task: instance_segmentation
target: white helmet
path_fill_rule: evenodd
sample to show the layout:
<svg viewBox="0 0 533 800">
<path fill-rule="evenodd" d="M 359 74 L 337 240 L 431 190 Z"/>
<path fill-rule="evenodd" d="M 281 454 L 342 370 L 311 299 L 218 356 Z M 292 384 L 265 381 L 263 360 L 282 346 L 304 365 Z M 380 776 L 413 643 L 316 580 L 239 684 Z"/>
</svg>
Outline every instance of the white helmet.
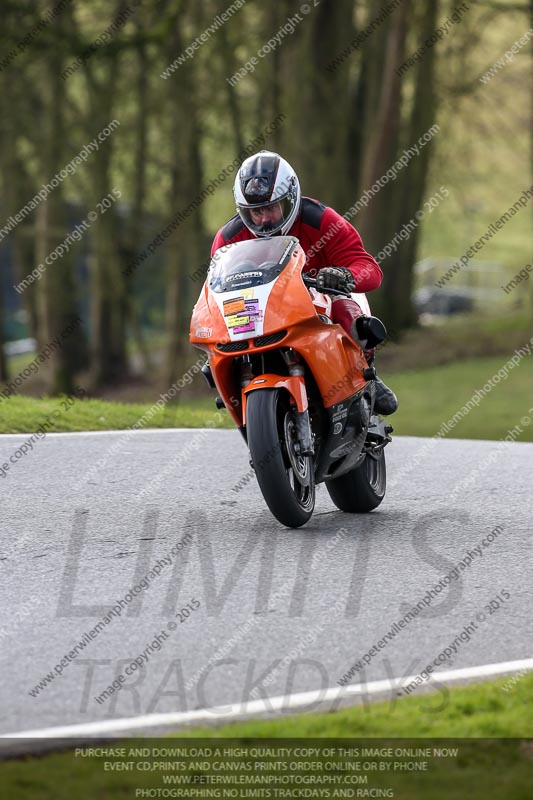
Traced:
<svg viewBox="0 0 533 800">
<path fill-rule="evenodd" d="M 238 213 L 246 226 L 256 237 L 265 237 L 277 234 L 286 235 L 293 225 L 300 210 L 301 202 L 301 191 L 297 176 L 290 164 L 275 152 L 264 150 L 245 159 L 237 174 L 234 185 L 234 195 Z"/>
</svg>

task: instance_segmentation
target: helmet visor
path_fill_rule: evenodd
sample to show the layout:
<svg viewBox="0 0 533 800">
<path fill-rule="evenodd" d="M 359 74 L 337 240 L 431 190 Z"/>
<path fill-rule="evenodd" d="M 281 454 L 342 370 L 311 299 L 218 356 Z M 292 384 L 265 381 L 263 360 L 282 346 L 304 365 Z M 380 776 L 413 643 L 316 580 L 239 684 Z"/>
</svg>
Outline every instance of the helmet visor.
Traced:
<svg viewBox="0 0 533 800">
<path fill-rule="evenodd" d="M 252 232 L 258 236 L 270 236 L 275 234 L 280 231 L 290 216 L 293 210 L 293 200 L 287 194 L 285 197 L 266 204 L 246 205 L 239 204 L 238 209 L 239 213 L 245 224 Z"/>
</svg>

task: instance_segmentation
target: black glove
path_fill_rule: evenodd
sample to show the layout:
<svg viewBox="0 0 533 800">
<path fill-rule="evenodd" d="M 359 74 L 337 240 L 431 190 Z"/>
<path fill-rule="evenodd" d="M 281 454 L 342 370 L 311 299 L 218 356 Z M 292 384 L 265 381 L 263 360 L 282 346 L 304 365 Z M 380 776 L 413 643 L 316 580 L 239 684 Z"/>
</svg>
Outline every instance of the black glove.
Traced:
<svg viewBox="0 0 533 800">
<path fill-rule="evenodd" d="M 318 273 L 316 279 L 316 288 L 320 290 L 335 289 L 349 293 L 355 292 L 355 280 L 350 270 L 344 267 L 329 266 L 331 267 L 322 268 Z"/>
</svg>

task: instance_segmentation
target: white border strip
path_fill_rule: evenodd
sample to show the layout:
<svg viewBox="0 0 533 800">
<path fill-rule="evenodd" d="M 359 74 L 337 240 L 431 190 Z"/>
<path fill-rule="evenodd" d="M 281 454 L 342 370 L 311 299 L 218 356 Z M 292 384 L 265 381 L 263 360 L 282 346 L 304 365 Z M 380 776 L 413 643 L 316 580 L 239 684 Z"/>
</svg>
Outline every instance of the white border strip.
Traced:
<svg viewBox="0 0 533 800">
<path fill-rule="evenodd" d="M 312 703 L 339 700 L 355 696 L 365 697 L 400 688 L 416 679 L 417 675 L 389 680 L 383 680 L 346 687 L 335 687 L 324 690 L 315 690 L 287 696 L 280 696 L 224 706 L 202 709 L 186 712 L 170 712 L 73 725 L 46 728 L 13 733 L 2 734 L 0 738 L 64 738 L 90 736 L 102 736 L 136 730 L 210 721 L 216 720 L 226 722 L 234 718 L 254 717 L 260 714 L 301 708 Z M 526 670 L 533 670 L 533 658 L 519 660 L 433 673 L 437 683 L 453 682 L 477 678 L 486 678 Z M 420 685 L 426 687 L 432 685 L 432 680 Z"/>
<path fill-rule="evenodd" d="M 236 428 L 231 429 L 223 428 L 184 427 L 182 428 L 147 428 L 135 430 L 129 429 L 82 431 L 47 432 L 43 438 L 55 437 L 88 436 L 122 435 L 129 434 L 136 436 L 144 434 L 151 434 L 156 433 L 169 434 L 179 432 L 186 432 L 188 433 L 200 431 L 227 431 L 236 430 Z M 0 434 L 0 445 L 3 439 L 12 438 L 26 438 L 32 435 L 32 431 L 25 433 L 10 433 Z"/>
</svg>

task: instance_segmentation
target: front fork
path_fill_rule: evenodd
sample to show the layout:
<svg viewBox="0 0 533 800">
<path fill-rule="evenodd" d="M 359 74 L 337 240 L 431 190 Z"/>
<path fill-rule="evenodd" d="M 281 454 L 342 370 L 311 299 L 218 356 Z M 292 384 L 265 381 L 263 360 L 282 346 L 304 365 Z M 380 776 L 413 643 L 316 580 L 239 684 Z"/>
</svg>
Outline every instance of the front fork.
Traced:
<svg viewBox="0 0 533 800">
<path fill-rule="evenodd" d="M 289 377 L 266 373 L 254 378 L 249 357 L 244 357 L 241 369 L 241 384 L 244 420 L 246 419 L 246 398 L 249 393 L 254 390 L 270 388 L 283 388 L 288 391 L 296 406 L 295 417 L 296 437 L 295 450 L 299 456 L 314 456 L 313 438 L 309 416 L 307 394 L 304 376 L 304 366 L 295 352 L 291 349 L 281 353 L 288 367 Z"/>
<path fill-rule="evenodd" d="M 300 456 L 314 456 L 314 449 L 312 433 L 308 409 L 303 412 L 296 411 L 296 422 L 297 440 L 295 448 Z"/>
<path fill-rule="evenodd" d="M 314 456 L 314 446 L 308 408 L 303 411 L 297 410 L 295 414 L 296 429 L 297 435 L 296 449 L 301 456 Z M 300 378 L 305 387 L 304 379 L 305 371 L 305 367 L 298 355 L 294 350 L 290 349 L 283 352 L 283 357 L 287 364 L 290 376 Z"/>
</svg>

